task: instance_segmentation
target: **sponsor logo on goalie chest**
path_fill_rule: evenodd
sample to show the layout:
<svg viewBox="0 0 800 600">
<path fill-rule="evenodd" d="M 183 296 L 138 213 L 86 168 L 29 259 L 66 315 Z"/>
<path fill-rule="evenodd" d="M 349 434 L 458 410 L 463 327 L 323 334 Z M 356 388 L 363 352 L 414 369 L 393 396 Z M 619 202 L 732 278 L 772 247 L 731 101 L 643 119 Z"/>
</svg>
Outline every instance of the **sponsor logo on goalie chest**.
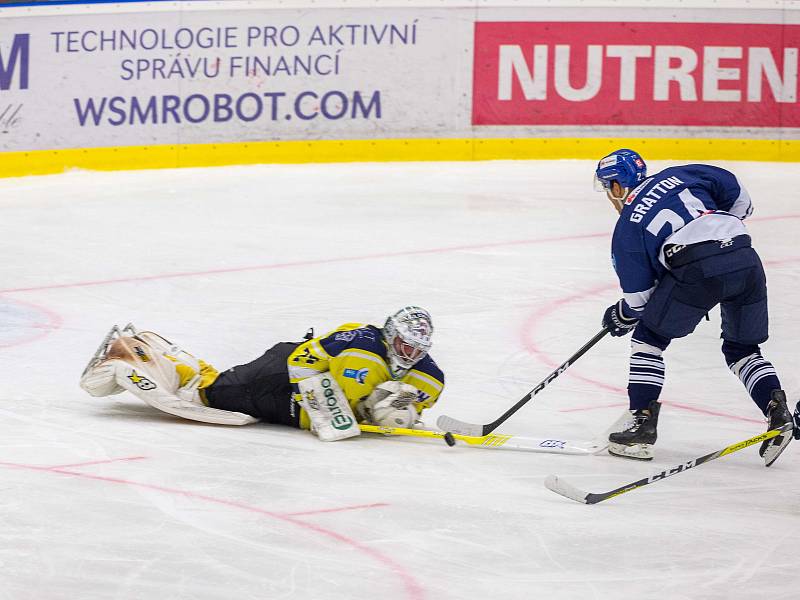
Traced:
<svg viewBox="0 0 800 600">
<path fill-rule="evenodd" d="M 350 378 L 356 380 L 360 384 L 364 384 L 370 369 L 364 368 L 359 370 L 353 369 L 345 369 L 343 373 L 343 377 Z"/>
</svg>

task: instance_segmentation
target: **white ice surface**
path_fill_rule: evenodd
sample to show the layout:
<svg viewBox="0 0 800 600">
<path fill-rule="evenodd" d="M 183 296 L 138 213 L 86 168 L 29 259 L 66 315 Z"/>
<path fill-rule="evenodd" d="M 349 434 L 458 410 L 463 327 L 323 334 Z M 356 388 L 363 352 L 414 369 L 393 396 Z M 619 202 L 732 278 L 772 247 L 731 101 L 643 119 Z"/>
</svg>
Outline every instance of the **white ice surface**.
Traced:
<svg viewBox="0 0 800 600">
<path fill-rule="evenodd" d="M 597 331 L 604 308 L 619 296 L 608 254 L 615 216 L 605 198 L 591 191 L 592 163 L 587 161 L 250 167 L 104 174 L 79 172 L 58 176 L 0 181 L 0 600 L 199 599 L 431 599 L 661 600 L 796 599 L 800 508 L 800 445 L 796 442 L 770 470 L 752 448 L 594 507 L 577 504 L 544 489 L 543 478 L 552 472 L 589 491 L 605 491 L 763 431 L 763 420 L 719 354 L 718 313 L 666 352 L 668 371 L 656 458 L 650 465 L 600 455 L 586 458 L 477 449 L 415 439 L 367 437 L 324 445 L 306 432 L 264 425 L 230 428 L 180 421 L 124 395 L 98 401 L 78 389 L 78 375 L 110 325 L 130 322 L 162 333 L 220 368 L 251 360 L 276 341 L 297 339 L 312 325 L 320 332 L 348 321 L 380 323 L 387 313 L 410 302 L 429 308 L 437 326 L 433 354 L 448 376 L 445 394 L 425 418 L 431 425 L 440 413 L 478 422 L 492 421 Z M 800 389 L 797 367 L 800 320 L 799 168 L 793 164 L 724 163 L 739 174 L 757 204 L 749 227 L 768 270 L 773 338 L 763 346 L 795 403 Z M 501 428 L 502 432 L 589 439 L 617 417 L 626 404 L 627 340 L 605 339 Z"/>
</svg>

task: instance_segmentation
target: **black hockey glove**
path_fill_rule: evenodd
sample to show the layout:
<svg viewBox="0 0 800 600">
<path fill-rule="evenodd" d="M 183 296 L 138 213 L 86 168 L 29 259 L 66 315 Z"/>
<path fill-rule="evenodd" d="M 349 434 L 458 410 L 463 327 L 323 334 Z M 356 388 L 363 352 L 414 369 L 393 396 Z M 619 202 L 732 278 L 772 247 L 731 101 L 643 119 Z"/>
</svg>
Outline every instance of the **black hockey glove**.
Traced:
<svg viewBox="0 0 800 600">
<path fill-rule="evenodd" d="M 623 298 L 606 309 L 602 323 L 612 336 L 617 337 L 624 336 L 635 328 L 640 318 L 627 306 L 627 304 Z"/>
<path fill-rule="evenodd" d="M 794 422 L 794 438 L 800 441 L 800 401 L 798 401 L 793 414 Z"/>
</svg>

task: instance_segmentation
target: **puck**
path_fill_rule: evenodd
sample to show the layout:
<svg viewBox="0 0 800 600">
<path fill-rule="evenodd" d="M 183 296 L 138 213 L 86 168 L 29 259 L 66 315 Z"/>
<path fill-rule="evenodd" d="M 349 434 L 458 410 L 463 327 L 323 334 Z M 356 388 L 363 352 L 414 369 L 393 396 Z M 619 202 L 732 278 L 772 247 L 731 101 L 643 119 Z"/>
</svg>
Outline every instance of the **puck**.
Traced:
<svg viewBox="0 0 800 600">
<path fill-rule="evenodd" d="M 455 446 L 456 442 L 451 432 L 446 432 L 443 437 L 444 441 L 446 442 L 448 446 Z"/>
</svg>

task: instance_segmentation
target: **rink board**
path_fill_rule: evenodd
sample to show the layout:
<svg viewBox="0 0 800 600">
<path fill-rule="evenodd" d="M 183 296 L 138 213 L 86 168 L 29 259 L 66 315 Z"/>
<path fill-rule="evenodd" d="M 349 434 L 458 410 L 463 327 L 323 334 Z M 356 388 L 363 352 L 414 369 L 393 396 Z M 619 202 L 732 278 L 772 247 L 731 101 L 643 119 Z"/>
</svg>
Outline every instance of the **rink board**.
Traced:
<svg viewBox="0 0 800 600">
<path fill-rule="evenodd" d="M 800 162 L 800 141 L 703 139 L 551 138 L 547 139 L 432 139 L 304 141 L 260 142 L 171 146 L 143 146 L 14 152 L 3 154 L 1 171 L 6 176 L 53 174 L 71 169 L 110 170 L 225 166 L 235 164 L 262 164 L 364 162 L 496 160 L 511 159 L 534 159 L 549 160 L 554 157 L 594 159 L 614 147 L 635 147 L 651 159 L 702 160 L 752 160 L 782 162 Z"/>
<path fill-rule="evenodd" d="M 502 2 L 388 3 L 365 10 L 359 3 L 245 2 L 171 2 L 12 7 L 0 9 L 0 176 L 58 172 L 72 168 L 113 169 L 237 164 L 355 161 L 593 158 L 628 140 L 654 158 L 800 161 L 800 106 L 799 102 L 800 6 L 762 2 L 718 4 L 696 1 L 678 9 L 646 8 L 621 0 L 571 7 L 533 1 L 504 6 Z"/>
</svg>

